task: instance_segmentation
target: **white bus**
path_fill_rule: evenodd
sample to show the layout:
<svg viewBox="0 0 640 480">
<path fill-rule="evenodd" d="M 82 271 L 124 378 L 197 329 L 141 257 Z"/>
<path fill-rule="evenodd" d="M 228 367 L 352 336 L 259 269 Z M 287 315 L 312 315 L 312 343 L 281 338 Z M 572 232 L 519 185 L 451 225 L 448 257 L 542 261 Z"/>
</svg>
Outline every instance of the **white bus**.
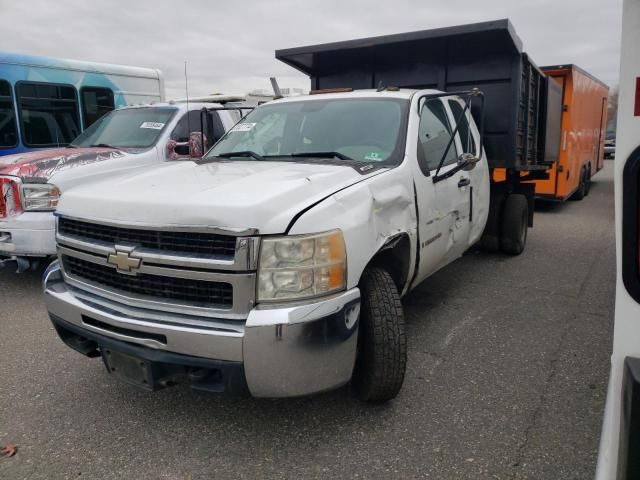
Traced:
<svg viewBox="0 0 640 480">
<path fill-rule="evenodd" d="M 160 71 L 155 69 L 105 64 L 0 52 L 0 156 L 12 154 L 34 149 L 49 148 L 68 145 L 75 137 L 104 114 L 116 108 L 128 105 L 164 101 L 164 82 Z"/>
</svg>

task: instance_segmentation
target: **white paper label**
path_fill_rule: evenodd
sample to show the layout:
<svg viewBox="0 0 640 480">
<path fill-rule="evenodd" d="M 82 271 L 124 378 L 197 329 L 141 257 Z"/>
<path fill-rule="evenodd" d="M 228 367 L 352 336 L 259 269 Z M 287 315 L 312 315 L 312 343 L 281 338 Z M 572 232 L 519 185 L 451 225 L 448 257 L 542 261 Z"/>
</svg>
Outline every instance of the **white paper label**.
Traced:
<svg viewBox="0 0 640 480">
<path fill-rule="evenodd" d="M 165 124 L 166 123 L 152 122 L 143 122 L 140 126 L 139 128 L 150 129 L 154 129 L 159 130 L 163 128 Z"/>
<path fill-rule="evenodd" d="M 237 125 L 231 130 L 234 132 L 244 132 L 249 131 L 257 124 L 255 123 L 241 123 Z"/>
</svg>

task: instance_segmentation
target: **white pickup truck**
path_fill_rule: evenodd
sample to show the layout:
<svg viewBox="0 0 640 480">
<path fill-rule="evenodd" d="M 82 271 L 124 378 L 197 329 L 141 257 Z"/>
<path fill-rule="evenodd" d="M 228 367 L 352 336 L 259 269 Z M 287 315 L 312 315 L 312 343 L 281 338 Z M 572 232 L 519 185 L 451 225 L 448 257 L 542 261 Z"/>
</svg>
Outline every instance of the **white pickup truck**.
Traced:
<svg viewBox="0 0 640 480">
<path fill-rule="evenodd" d="M 541 164 L 515 161 L 521 153 L 509 133 L 491 130 L 518 107 L 502 101 L 503 110 L 487 103 L 487 148 L 505 154 L 493 163 L 509 169 L 506 183 L 491 182 L 489 158 L 469 106 L 477 103 L 476 117 L 483 119 L 482 94 L 476 89 L 457 94 L 430 89 L 380 87 L 376 89 L 315 90 L 312 95 L 277 100 L 256 108 L 198 161 L 170 163 L 109 178 L 69 190 L 59 203 L 57 235 L 59 259 L 44 274 L 46 305 L 59 336 L 70 347 L 90 357 L 101 356 L 109 372 L 137 386 L 153 390 L 186 380 L 195 389 L 276 397 L 304 395 L 335 388 L 351 381 L 362 400 L 385 401 L 397 396 L 403 382 L 406 362 L 406 341 L 401 298 L 424 279 L 458 258 L 484 234 L 485 243 L 516 255 L 524 250 L 534 191 L 518 181 Z M 461 39 L 486 53 L 485 43 L 505 39 L 494 48 L 498 58 L 507 62 L 507 79 L 497 83 L 516 96 L 525 88 L 520 79 L 543 81 L 523 74 L 523 57 L 508 21 L 466 26 L 463 37 L 448 29 L 423 32 L 420 41 Z M 386 37 L 360 42 L 367 49 L 380 45 L 392 60 L 397 58 Z M 327 62 L 330 73 L 312 72 L 313 84 L 336 80 L 336 62 Z M 349 65 L 361 72 L 357 60 L 363 58 L 357 42 L 341 49 L 350 53 Z M 402 47 L 412 51 L 416 33 L 393 37 Z M 299 52 L 306 59 L 328 50 L 318 45 Z M 355 78 L 345 65 L 345 83 Z M 492 76 L 501 64 L 494 62 L 488 72 Z M 405 83 L 429 83 L 408 77 Z M 288 52 L 292 63 L 298 52 Z M 453 69 L 453 60 L 442 67 Z"/>
<path fill-rule="evenodd" d="M 106 115 L 86 130 L 65 148 L 29 152 L 0 157 L 0 265 L 13 264 L 19 272 L 56 253 L 54 212 L 62 191 L 117 171 L 130 171 L 135 168 L 146 167 L 169 160 L 186 159 L 203 154 L 201 147 L 199 152 L 188 150 L 190 133 L 199 132 L 203 121 L 206 129 L 205 138 L 210 146 L 240 119 L 244 111 L 228 105 L 205 103 L 175 103 L 121 108 Z M 203 107 L 207 113 L 200 119 Z"/>
</svg>

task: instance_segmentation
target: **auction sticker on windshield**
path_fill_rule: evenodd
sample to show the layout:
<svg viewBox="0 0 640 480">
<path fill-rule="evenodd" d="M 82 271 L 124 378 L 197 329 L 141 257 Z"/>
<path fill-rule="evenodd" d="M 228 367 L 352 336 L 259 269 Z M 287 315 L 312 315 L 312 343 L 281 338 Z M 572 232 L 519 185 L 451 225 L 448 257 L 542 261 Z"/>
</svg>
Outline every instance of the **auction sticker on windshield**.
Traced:
<svg viewBox="0 0 640 480">
<path fill-rule="evenodd" d="M 140 126 L 139 128 L 150 129 L 155 129 L 160 130 L 164 127 L 165 123 L 153 122 L 143 122 Z"/>
<path fill-rule="evenodd" d="M 372 161 L 382 161 L 383 159 L 378 152 L 371 152 L 367 154 L 366 154 L 364 158 L 365 160 Z"/>
<path fill-rule="evenodd" d="M 230 131 L 235 132 L 243 132 L 250 131 L 257 124 L 255 123 L 242 123 L 237 125 Z"/>
</svg>

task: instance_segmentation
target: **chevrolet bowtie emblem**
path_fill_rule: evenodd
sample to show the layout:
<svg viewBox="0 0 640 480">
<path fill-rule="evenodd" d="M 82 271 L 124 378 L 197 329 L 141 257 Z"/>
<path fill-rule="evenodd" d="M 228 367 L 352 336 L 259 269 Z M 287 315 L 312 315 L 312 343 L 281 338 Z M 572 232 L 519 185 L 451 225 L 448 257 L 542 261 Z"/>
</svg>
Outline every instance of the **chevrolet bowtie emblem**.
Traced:
<svg viewBox="0 0 640 480">
<path fill-rule="evenodd" d="M 142 262 L 141 258 L 137 258 L 130 256 L 130 253 L 121 251 L 116 251 L 116 253 L 109 254 L 107 260 L 108 263 L 116 266 L 118 271 L 126 272 L 130 272 L 139 268 Z"/>
</svg>

